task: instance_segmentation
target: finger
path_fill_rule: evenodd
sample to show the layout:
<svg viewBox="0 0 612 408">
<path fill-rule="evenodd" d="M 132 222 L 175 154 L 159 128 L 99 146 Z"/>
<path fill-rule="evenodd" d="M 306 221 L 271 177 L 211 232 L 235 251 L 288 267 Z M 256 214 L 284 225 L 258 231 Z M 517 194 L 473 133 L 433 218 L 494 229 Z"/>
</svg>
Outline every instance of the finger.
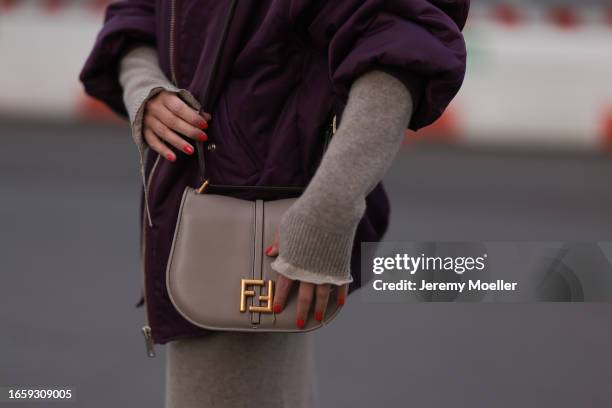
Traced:
<svg viewBox="0 0 612 408">
<path fill-rule="evenodd" d="M 348 294 L 349 285 L 347 284 L 340 286 L 338 289 L 338 293 L 337 302 L 340 306 L 344 305 Z"/>
<path fill-rule="evenodd" d="M 193 154 L 194 148 L 187 142 L 164 124 L 158 119 L 152 115 L 148 115 L 145 119 L 145 126 L 151 129 L 158 137 L 164 141 L 169 143 L 178 149 L 184 152 L 189 155 Z"/>
<path fill-rule="evenodd" d="M 265 251 L 266 255 L 269 256 L 277 256 L 279 253 L 279 235 L 278 230 L 275 234 L 275 237 L 273 242 Z"/>
<path fill-rule="evenodd" d="M 212 119 L 212 115 L 210 113 L 206 112 L 201 112 L 201 115 L 204 116 L 204 117 L 206 121 L 210 121 Z"/>
<path fill-rule="evenodd" d="M 206 118 L 198 114 L 196 110 L 193 109 L 183 101 L 174 93 L 169 93 L 164 95 L 162 101 L 164 106 L 171 112 L 190 124 L 200 129 L 205 129 L 209 126 Z"/>
<path fill-rule="evenodd" d="M 308 314 L 313 298 L 314 288 L 314 284 L 307 282 L 300 282 L 298 294 L 297 305 L 296 326 L 300 329 L 304 328 L 308 318 Z"/>
<path fill-rule="evenodd" d="M 322 322 L 325 315 L 325 313 L 329 299 L 330 291 L 330 284 L 322 284 L 316 286 L 315 293 L 315 302 L 314 317 L 317 322 Z"/>
<path fill-rule="evenodd" d="M 144 131 L 144 138 L 147 143 L 149 147 L 158 153 L 167 160 L 173 162 L 176 160 L 176 156 L 174 154 L 155 134 L 151 129 L 147 128 Z"/>
<path fill-rule="evenodd" d="M 284 308 L 292 286 L 293 280 L 288 278 L 283 275 L 278 275 L 275 285 L 274 296 L 273 304 L 274 303 L 273 309 L 274 313 L 281 313 Z"/>
<path fill-rule="evenodd" d="M 163 105 L 151 109 L 150 113 L 164 124 L 168 128 L 180 134 L 195 140 L 203 142 L 208 140 L 208 136 L 203 131 L 184 120 L 180 117 L 176 115 Z"/>
</svg>

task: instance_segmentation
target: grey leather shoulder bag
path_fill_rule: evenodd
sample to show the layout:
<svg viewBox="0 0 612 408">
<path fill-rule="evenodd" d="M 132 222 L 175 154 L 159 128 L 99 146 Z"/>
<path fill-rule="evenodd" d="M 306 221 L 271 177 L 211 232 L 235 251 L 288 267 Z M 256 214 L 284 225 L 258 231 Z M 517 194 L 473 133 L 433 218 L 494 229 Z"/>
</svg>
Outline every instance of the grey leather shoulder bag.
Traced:
<svg viewBox="0 0 612 408">
<path fill-rule="evenodd" d="M 229 331 L 300 332 L 316 329 L 329 322 L 340 310 L 337 300 L 338 289 L 333 285 L 328 308 L 322 322 L 309 319 L 304 329 L 296 329 L 295 322 L 297 303 L 296 296 L 290 296 L 282 314 L 274 314 L 272 305 L 277 274 L 270 266 L 272 259 L 264 254 L 264 245 L 272 243 L 282 215 L 297 198 L 290 198 L 268 201 L 258 199 L 253 201 L 212 193 L 216 190 L 242 189 L 283 192 L 294 197 L 303 191 L 301 187 L 253 186 L 221 186 L 210 183 L 205 174 L 204 149 L 203 143 L 197 142 L 197 150 L 200 174 L 202 185 L 196 189 L 187 186 L 183 194 L 166 272 L 168 294 L 174 306 L 183 317 L 195 325 L 206 329 Z M 212 71 L 205 90 L 203 106 L 212 106 L 210 86 L 214 82 L 224 44 L 238 0 L 232 0 L 215 56 Z M 326 133 L 325 146 L 333 133 L 329 128 Z"/>
</svg>

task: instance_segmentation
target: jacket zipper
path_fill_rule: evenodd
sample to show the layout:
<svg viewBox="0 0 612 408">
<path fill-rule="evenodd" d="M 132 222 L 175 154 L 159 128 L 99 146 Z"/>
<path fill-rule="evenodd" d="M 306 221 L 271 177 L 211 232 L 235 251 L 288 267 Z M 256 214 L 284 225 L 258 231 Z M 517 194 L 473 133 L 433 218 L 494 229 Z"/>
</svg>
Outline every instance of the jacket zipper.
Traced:
<svg viewBox="0 0 612 408">
<path fill-rule="evenodd" d="M 142 245 L 141 258 L 141 262 L 143 283 L 144 310 L 146 323 L 141 329 L 145 342 L 147 356 L 152 358 L 156 356 L 154 346 L 154 342 L 151 328 L 149 323 L 147 294 L 146 285 L 146 258 L 145 254 L 146 250 L 146 220 L 143 219 Z M 158 155 L 154 163 L 146 183 L 146 189 L 149 190 L 151 182 L 159 163 L 161 155 Z M 143 218 L 147 215 L 143 214 Z"/>
<path fill-rule="evenodd" d="M 146 350 L 147 354 L 148 357 L 152 358 L 156 357 L 154 346 L 153 337 L 152 339 L 151 329 L 149 325 L 145 325 L 142 329 L 142 332 L 145 339 Z"/>
<path fill-rule="evenodd" d="M 149 323 L 146 284 L 146 267 L 145 263 L 146 239 L 146 225 L 143 230 L 143 247 L 141 257 L 141 263 L 143 270 L 143 281 L 145 309 L 145 317 L 146 323 L 141 329 L 145 342 L 146 351 L 148 357 L 156 357 L 152 330 Z M 175 62 L 176 52 L 175 39 L 176 17 L 177 6 L 176 4 L 177 0 L 170 0 L 170 22 L 169 45 L 169 60 L 171 79 L 174 85 L 178 87 Z M 149 176 L 146 182 L 146 186 L 147 192 L 150 188 L 150 184 L 159 163 L 160 156 L 158 154 L 152 168 Z"/>
<path fill-rule="evenodd" d="M 171 0 L 170 5 L 170 28 L 169 51 L 170 63 L 171 79 L 174 85 L 178 87 L 175 64 L 175 54 L 176 50 L 175 43 L 175 37 L 176 15 L 176 0 Z"/>
</svg>

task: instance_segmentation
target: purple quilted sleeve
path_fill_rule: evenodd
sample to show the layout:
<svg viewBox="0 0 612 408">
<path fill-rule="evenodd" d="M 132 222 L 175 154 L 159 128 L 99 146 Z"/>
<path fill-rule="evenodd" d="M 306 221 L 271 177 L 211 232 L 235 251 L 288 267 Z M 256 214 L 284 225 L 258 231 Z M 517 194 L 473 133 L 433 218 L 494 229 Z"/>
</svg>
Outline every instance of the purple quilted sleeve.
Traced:
<svg viewBox="0 0 612 408">
<path fill-rule="evenodd" d="M 79 78 L 82 83 L 87 94 L 105 103 L 114 111 L 123 116 L 128 116 L 122 98 L 122 89 L 119 83 L 118 74 L 118 63 L 123 53 L 137 45 L 147 44 L 156 45 L 155 0 L 128 0 L 111 4 L 107 8 L 103 27 L 98 35 L 94 46 L 83 67 Z"/>
<path fill-rule="evenodd" d="M 410 90 L 415 103 L 415 109 L 409 128 L 416 130 L 433 122 L 439 117 L 458 91 L 463 81 L 466 65 L 466 48 L 461 30 L 465 24 L 470 0 L 398 0 L 394 1 L 376 0 L 326 1 L 311 22 L 309 30 L 315 44 L 325 48 L 328 54 L 330 75 L 336 95 L 342 101 L 346 100 L 351 83 L 362 74 L 374 69 L 382 69 L 399 78 Z"/>
</svg>

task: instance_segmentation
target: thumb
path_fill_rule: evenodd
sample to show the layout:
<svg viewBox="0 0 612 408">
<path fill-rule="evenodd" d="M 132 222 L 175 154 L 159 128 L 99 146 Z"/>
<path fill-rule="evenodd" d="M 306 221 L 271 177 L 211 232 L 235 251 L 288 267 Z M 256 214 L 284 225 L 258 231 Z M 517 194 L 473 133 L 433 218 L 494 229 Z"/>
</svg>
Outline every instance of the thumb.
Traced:
<svg viewBox="0 0 612 408">
<path fill-rule="evenodd" d="M 275 234 L 275 237 L 273 242 L 270 246 L 266 248 L 265 252 L 267 256 L 277 256 L 279 253 L 279 235 L 278 230 Z"/>
</svg>

